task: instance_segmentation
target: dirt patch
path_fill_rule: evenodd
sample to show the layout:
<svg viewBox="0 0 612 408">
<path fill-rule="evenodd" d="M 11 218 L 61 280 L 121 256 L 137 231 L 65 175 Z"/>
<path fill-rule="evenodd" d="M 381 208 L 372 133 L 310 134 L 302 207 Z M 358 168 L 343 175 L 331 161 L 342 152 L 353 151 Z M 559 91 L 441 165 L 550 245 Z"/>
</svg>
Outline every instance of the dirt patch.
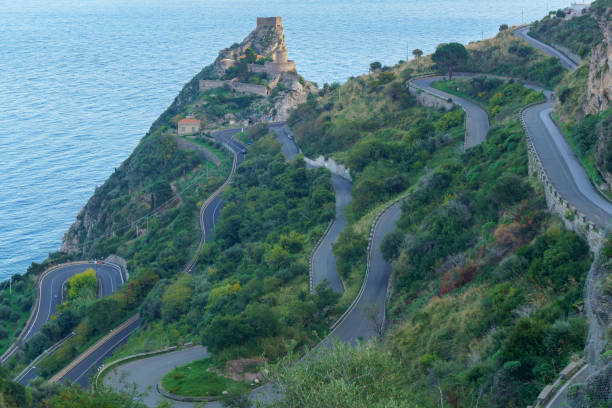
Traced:
<svg viewBox="0 0 612 408">
<path fill-rule="evenodd" d="M 263 376 L 260 371 L 261 368 L 265 361 L 262 357 L 252 357 L 250 358 L 244 358 L 228 361 L 222 370 L 218 369 L 210 370 L 219 375 L 237 381 L 252 382 L 261 382 Z"/>
</svg>

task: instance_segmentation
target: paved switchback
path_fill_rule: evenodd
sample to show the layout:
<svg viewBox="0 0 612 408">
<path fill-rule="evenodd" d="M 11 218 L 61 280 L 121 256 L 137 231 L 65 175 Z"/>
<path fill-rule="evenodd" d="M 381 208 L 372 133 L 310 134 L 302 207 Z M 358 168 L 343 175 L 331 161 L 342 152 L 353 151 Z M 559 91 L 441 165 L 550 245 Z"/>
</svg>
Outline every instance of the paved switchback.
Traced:
<svg viewBox="0 0 612 408">
<path fill-rule="evenodd" d="M 135 319 L 127 324 L 123 324 L 117 328 L 112 330 L 106 340 L 101 341 L 83 353 L 79 358 L 85 357 L 80 361 L 69 369 L 57 381 L 69 381 L 77 383 L 85 387 L 89 385 L 89 379 L 99 365 L 139 327 L 139 320 Z M 202 241 L 210 241 L 213 237 L 213 231 L 223 204 L 220 193 L 218 194 L 204 210 L 200 218 L 200 225 L 202 232 Z M 217 132 L 213 135 L 216 139 L 229 145 L 236 153 L 236 167 L 243 161 L 247 149 L 231 137 L 241 129 L 230 129 Z M 197 261 L 197 253 L 191 261 L 190 260 L 188 271 L 191 272 Z M 147 391 L 145 387 L 140 391 Z"/>
<path fill-rule="evenodd" d="M 63 287 L 65 282 L 73 276 L 84 271 L 89 268 L 93 268 L 99 281 L 99 296 L 104 297 L 111 294 L 124 284 L 124 277 L 119 266 L 110 263 L 76 262 L 55 267 L 44 272 L 37 285 L 37 297 L 35 306 L 32 312 L 31 318 L 23 329 L 21 339 L 22 344 L 29 341 L 56 312 L 56 307 L 63 302 Z M 18 346 L 14 343 L 2 357 L 1 362 L 4 363 L 18 350 Z"/>
<path fill-rule="evenodd" d="M 424 91 L 444 99 L 452 99 L 452 101 L 462 107 L 466 114 L 466 129 L 464 145 L 466 149 L 473 147 L 485 141 L 489 127 L 489 121 L 487 113 L 476 103 L 468 99 L 449 94 L 434 88 L 430 85 L 434 82 L 443 79 L 444 76 L 437 75 L 428 77 L 416 78 L 409 81 L 411 85 Z M 474 75 L 468 75 L 456 74 L 452 78 L 461 79 L 471 78 Z"/>
<path fill-rule="evenodd" d="M 541 51 L 550 56 L 559 59 L 559 60 L 563 66 L 570 70 L 576 69 L 578 65 L 564 54 L 552 47 L 544 43 L 543 43 L 528 35 L 530 29 L 529 25 L 518 29 L 514 31 L 515 35 L 522 39 Z"/>
<path fill-rule="evenodd" d="M 340 233 L 347 226 L 347 221 L 344 213 L 344 209 L 352 200 L 351 189 L 352 191 L 352 184 L 349 180 L 332 173 L 331 176 L 331 182 L 334 190 L 336 202 L 336 208 L 335 219 L 320 244 L 315 250 L 312 256 L 312 272 L 313 288 L 326 280 L 330 286 L 336 293 L 342 293 L 344 288 L 338 273 L 336 265 L 336 258 L 332 250 L 332 244 L 336 242 Z M 295 143 L 293 134 L 289 128 L 283 124 L 276 124 L 269 127 L 276 133 L 277 138 L 281 144 L 281 149 L 287 160 L 292 160 L 296 155 L 300 154 L 300 150 Z M 310 168 L 313 166 L 306 165 Z"/>
</svg>

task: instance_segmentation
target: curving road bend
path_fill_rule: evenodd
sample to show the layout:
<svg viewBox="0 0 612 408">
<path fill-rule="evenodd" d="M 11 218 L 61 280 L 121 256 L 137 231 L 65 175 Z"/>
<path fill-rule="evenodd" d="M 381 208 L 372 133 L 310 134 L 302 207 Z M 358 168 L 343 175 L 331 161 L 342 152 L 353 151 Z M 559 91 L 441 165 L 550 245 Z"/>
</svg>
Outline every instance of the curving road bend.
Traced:
<svg viewBox="0 0 612 408">
<path fill-rule="evenodd" d="M 89 386 L 89 379 L 96 369 L 116 348 L 125 342 L 128 338 L 139 326 L 139 319 L 135 319 L 112 330 L 107 339 L 93 346 L 80 356 L 81 360 L 67 371 L 58 381 L 68 381 L 79 384 L 85 387 Z M 214 224 L 217 222 L 223 203 L 221 199 L 221 194 L 218 194 L 203 211 L 201 215 L 200 222 L 202 233 L 201 243 L 205 241 L 210 241 L 213 236 Z M 213 135 L 216 139 L 229 145 L 236 154 L 236 167 L 242 162 L 247 151 L 245 147 L 231 137 L 241 129 L 230 129 L 217 132 Z M 187 269 L 188 273 L 192 271 L 197 262 L 197 251 Z"/>
<path fill-rule="evenodd" d="M 489 121 L 487 113 L 476 103 L 470 100 L 447 93 L 434 88 L 430 85 L 434 82 L 443 79 L 445 76 L 435 75 L 409 80 L 411 85 L 423 91 L 443 99 L 450 99 L 464 110 L 466 114 L 466 129 L 464 147 L 468 149 L 477 145 L 485 141 L 489 126 Z M 453 78 L 460 79 L 464 79 L 473 77 L 473 75 L 454 74 Z"/>
<path fill-rule="evenodd" d="M 321 282 L 327 281 L 330 287 L 337 293 L 343 293 L 344 287 L 337 271 L 337 261 L 332 249 L 332 244 L 336 242 L 340 233 L 343 231 L 347 224 L 347 220 L 344 214 L 344 209 L 352 200 L 351 189 L 352 191 L 352 184 L 349 180 L 332 173 L 331 178 L 331 182 L 335 193 L 336 203 L 335 218 L 327 233 L 313 254 L 312 259 L 312 273 L 313 287 L 317 287 Z"/>
<path fill-rule="evenodd" d="M 529 136 L 544 168 L 548 179 L 563 198 L 599 227 L 604 229 L 611 225 L 612 218 L 612 204 L 598 193 L 586 173 L 579 160 L 550 116 L 552 111 L 553 104 L 549 100 L 545 103 L 536 105 L 527 109 L 523 112 L 523 119 Z"/>
<path fill-rule="evenodd" d="M 384 328 L 386 309 L 385 305 L 389 280 L 392 268 L 390 264 L 384 260 L 380 249 L 382 241 L 386 235 L 394 231 L 401 214 L 401 201 L 394 204 L 385 212 L 381 216 L 376 223 L 370 246 L 369 267 L 369 272 L 365 278 L 363 294 L 358 299 L 354 306 L 320 345 L 329 345 L 337 339 L 355 345 L 357 341 L 366 341 L 381 334 Z"/>
<path fill-rule="evenodd" d="M 218 194 L 205 209 L 201 221 L 201 226 L 203 233 L 203 242 L 210 242 L 213 238 L 214 227 L 217 222 L 222 209 L 224 205 L 222 198 L 222 194 Z M 234 139 L 233 135 L 242 129 L 230 129 L 216 132 L 212 135 L 219 141 L 226 144 L 232 148 L 236 154 L 236 168 L 240 165 L 244 159 L 247 149 L 239 142 Z"/>
<path fill-rule="evenodd" d="M 37 296 L 35 308 L 32 312 L 31 318 L 27 323 L 22 332 L 21 339 L 22 344 L 29 341 L 55 313 L 57 306 L 63 302 L 63 287 L 66 281 L 73 276 L 84 271 L 89 268 L 94 268 L 99 282 L 99 296 L 104 297 L 111 294 L 124 284 L 124 277 L 119 266 L 109 263 L 77 262 L 68 264 L 59 266 L 44 272 L 37 285 Z M 13 344 L 2 357 L 1 363 L 6 362 L 19 349 L 19 345 Z"/>
<path fill-rule="evenodd" d="M 578 65 L 564 54 L 552 47 L 528 35 L 529 29 L 530 31 L 530 26 L 526 26 L 518 29 L 514 31 L 514 34 L 551 57 L 554 57 L 560 60 L 561 64 L 565 67 L 570 70 L 577 69 Z"/>
<path fill-rule="evenodd" d="M 332 251 L 332 244 L 336 242 L 340 233 L 347 226 L 347 220 L 344 214 L 344 209 L 352 200 L 351 189 L 352 191 L 352 184 L 349 180 L 332 173 L 331 176 L 331 182 L 334 190 L 336 201 L 336 207 L 335 218 L 327 233 L 315 251 L 312 256 L 312 272 L 313 288 L 326 280 L 329 285 L 335 292 L 340 293 L 344 292 L 344 287 L 337 271 L 336 264 L 336 258 Z M 269 126 L 276 134 L 277 138 L 281 144 L 281 149 L 287 160 L 291 160 L 297 155 L 301 153 L 295 142 L 290 128 L 283 124 L 277 124 Z M 313 166 L 306 165 L 310 168 Z"/>
</svg>

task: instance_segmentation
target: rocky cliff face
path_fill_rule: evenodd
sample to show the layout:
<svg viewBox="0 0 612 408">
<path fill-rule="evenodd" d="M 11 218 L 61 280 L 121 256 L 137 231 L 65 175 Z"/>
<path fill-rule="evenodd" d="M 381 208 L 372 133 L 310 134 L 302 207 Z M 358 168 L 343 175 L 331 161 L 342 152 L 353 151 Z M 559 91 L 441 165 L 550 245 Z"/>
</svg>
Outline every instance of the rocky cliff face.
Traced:
<svg viewBox="0 0 612 408">
<path fill-rule="evenodd" d="M 272 56 L 278 51 L 287 51 L 284 36 L 284 28 L 280 25 L 272 25 L 268 26 L 259 26 L 248 35 L 241 43 L 237 43 L 228 48 L 221 50 L 215 64 L 219 71 L 223 70 L 219 62 L 225 59 L 237 60 L 246 53 L 247 49 L 251 48 L 256 54 L 263 56 Z"/>
<path fill-rule="evenodd" d="M 612 63 L 612 8 L 607 8 L 596 13 L 596 17 L 602 30 L 603 36 L 603 41 L 592 50 L 588 76 L 586 97 L 584 109 L 587 114 L 594 114 L 600 112 L 612 106 L 612 73 L 611 69 Z"/>
</svg>

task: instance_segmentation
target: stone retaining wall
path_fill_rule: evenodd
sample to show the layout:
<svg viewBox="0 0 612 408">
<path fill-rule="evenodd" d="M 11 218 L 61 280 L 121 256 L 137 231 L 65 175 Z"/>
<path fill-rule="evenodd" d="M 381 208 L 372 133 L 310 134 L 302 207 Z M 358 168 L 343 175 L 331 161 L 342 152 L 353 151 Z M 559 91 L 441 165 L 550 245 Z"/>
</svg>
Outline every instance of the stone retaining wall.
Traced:
<svg viewBox="0 0 612 408">
<path fill-rule="evenodd" d="M 238 82 L 230 80 L 199 80 L 199 91 L 206 91 L 212 89 L 220 88 L 226 86 L 233 90 L 237 92 L 246 93 L 250 93 L 255 94 L 261 96 L 268 96 L 269 92 L 268 88 L 263 85 L 258 85 Z"/>
<path fill-rule="evenodd" d="M 563 221 L 566 227 L 583 237 L 588 243 L 591 249 L 596 251 L 605 237 L 604 232 L 597 227 L 594 223 L 589 220 L 571 204 L 564 200 L 549 180 L 535 149 L 526 128 L 523 118 L 523 112 L 527 107 L 521 111 L 520 116 L 523 127 L 527 135 L 527 140 L 529 164 L 529 174 L 535 176 L 542 182 L 548 208 L 550 212 L 558 215 Z"/>
<path fill-rule="evenodd" d="M 349 169 L 343 165 L 336 162 L 331 158 L 325 159 L 325 156 L 320 156 L 314 160 L 304 157 L 304 161 L 309 165 L 315 167 L 323 167 L 327 168 L 330 172 L 346 179 L 352 181 L 350 174 L 350 169 Z"/>
<path fill-rule="evenodd" d="M 209 150 L 203 146 L 180 137 L 174 137 L 177 145 L 180 149 L 189 149 L 194 150 L 200 153 L 207 160 L 213 163 L 219 168 L 221 164 L 219 158 L 213 153 Z"/>
<path fill-rule="evenodd" d="M 454 108 L 454 104 L 437 96 L 430 94 L 410 84 L 408 88 L 411 95 L 414 96 L 418 103 L 423 106 L 436 108 L 437 109 L 443 109 L 448 111 Z"/>
</svg>

